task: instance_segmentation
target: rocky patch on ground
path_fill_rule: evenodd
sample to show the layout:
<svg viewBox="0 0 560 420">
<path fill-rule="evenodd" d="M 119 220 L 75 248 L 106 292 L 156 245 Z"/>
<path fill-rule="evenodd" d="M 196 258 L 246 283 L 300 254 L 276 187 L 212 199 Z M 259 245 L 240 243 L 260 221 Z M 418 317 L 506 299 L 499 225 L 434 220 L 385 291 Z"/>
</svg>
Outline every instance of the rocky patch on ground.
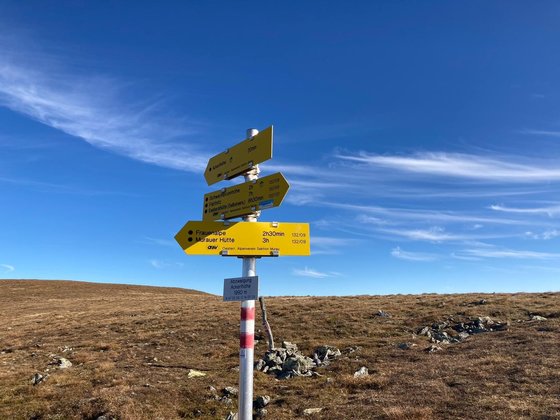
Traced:
<svg viewBox="0 0 560 420">
<path fill-rule="evenodd" d="M 497 322 L 486 316 L 487 317 L 478 317 L 465 322 L 456 322 L 451 318 L 447 321 L 434 323 L 430 326 L 425 326 L 418 329 L 417 334 L 428 337 L 430 342 L 438 344 L 446 344 L 459 343 L 470 336 L 475 334 L 487 332 L 503 331 L 508 329 L 508 323 Z"/>
<path fill-rule="evenodd" d="M 279 379 L 286 379 L 298 376 L 315 376 L 319 374 L 314 370 L 320 366 L 324 366 L 330 363 L 334 359 L 341 356 L 342 352 L 337 348 L 332 346 L 326 345 L 321 346 L 316 349 L 312 357 L 308 357 L 302 354 L 297 345 L 289 342 L 283 342 L 281 348 L 277 348 L 267 351 L 264 356 L 255 363 L 255 370 L 274 375 Z"/>
</svg>

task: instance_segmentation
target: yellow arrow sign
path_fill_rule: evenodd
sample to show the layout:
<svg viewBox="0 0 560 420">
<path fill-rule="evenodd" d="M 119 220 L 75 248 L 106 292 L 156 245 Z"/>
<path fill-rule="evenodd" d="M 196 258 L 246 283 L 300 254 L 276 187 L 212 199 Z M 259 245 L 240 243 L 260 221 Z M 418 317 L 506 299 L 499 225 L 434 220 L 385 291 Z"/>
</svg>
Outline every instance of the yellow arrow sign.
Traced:
<svg viewBox="0 0 560 420">
<path fill-rule="evenodd" d="M 174 237 L 187 255 L 216 255 L 239 256 L 305 256 L 310 255 L 309 223 L 251 222 L 239 222 L 189 221 Z"/>
<path fill-rule="evenodd" d="M 207 184 L 211 185 L 225 179 L 231 179 L 251 169 L 251 167 L 272 158 L 272 150 L 273 128 L 274 127 L 270 126 L 256 135 L 239 143 L 225 151 L 211 158 L 209 161 L 204 174 Z"/>
<path fill-rule="evenodd" d="M 289 188 L 289 184 L 281 173 L 277 173 L 268 176 L 210 193 L 204 195 L 204 201 L 203 220 L 207 220 L 229 219 L 246 215 L 261 210 L 280 206 Z"/>
</svg>

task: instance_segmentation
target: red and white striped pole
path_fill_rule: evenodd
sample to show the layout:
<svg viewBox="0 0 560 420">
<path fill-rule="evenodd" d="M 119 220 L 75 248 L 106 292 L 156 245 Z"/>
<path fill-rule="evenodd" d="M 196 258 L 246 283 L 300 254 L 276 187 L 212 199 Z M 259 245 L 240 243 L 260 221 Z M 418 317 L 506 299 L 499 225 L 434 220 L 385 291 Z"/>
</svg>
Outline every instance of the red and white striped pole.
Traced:
<svg viewBox="0 0 560 420">
<path fill-rule="evenodd" d="M 252 420 L 253 404 L 253 376 L 254 354 L 255 300 L 241 301 L 240 345 L 240 372 L 238 410 L 239 416 L 239 420 Z M 243 257 L 242 277 L 256 276 L 256 257 Z M 258 179 L 259 169 L 257 164 L 245 176 L 245 182 Z M 256 222 L 260 212 L 256 212 L 243 218 L 244 222 Z M 247 138 L 251 138 L 257 134 L 259 130 L 253 129 L 247 129 Z"/>
</svg>

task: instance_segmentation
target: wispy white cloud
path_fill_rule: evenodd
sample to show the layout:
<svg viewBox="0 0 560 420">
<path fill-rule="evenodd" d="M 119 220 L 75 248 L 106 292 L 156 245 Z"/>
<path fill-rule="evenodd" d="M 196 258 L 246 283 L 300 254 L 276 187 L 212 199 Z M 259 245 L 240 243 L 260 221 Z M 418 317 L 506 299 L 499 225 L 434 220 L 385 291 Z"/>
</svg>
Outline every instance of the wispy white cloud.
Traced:
<svg viewBox="0 0 560 420">
<path fill-rule="evenodd" d="M 554 137 L 560 137 L 560 131 L 543 130 L 539 130 L 527 129 L 528 130 L 523 130 L 523 133 L 543 136 Z"/>
<path fill-rule="evenodd" d="M 521 224 L 522 222 L 515 220 L 503 218 L 482 216 L 451 211 L 425 210 L 394 208 L 371 205 L 362 205 L 350 204 L 342 202 L 333 202 L 321 201 L 314 204 L 325 206 L 344 209 L 381 216 L 389 220 L 399 219 L 439 223 L 460 223 L 501 224 L 510 225 Z"/>
<path fill-rule="evenodd" d="M 483 181 L 524 183 L 560 180 L 560 166 L 556 163 L 544 161 L 530 164 L 506 161 L 479 155 L 437 152 L 427 153 L 419 153 L 409 156 L 394 156 L 373 154 L 362 152 L 358 154 L 337 154 L 336 158 L 376 167 L 441 177 L 452 177 Z"/>
<path fill-rule="evenodd" d="M 293 269 L 293 274 L 297 276 L 303 277 L 316 278 L 324 278 L 335 277 L 340 276 L 340 273 L 334 272 L 323 272 L 310 268 L 306 267 L 303 269 Z"/>
<path fill-rule="evenodd" d="M 551 229 L 540 233 L 536 233 L 534 232 L 528 231 L 525 233 L 527 237 L 534 239 L 541 240 L 549 240 L 558 237 L 560 237 L 560 230 L 556 229 Z"/>
<path fill-rule="evenodd" d="M 482 259 L 483 258 L 471 256 L 459 254 L 455 252 L 452 252 L 451 255 L 452 258 L 460 260 L 469 261 L 481 261 Z"/>
<path fill-rule="evenodd" d="M 560 204 L 558 205 L 548 206 L 544 207 L 528 208 L 516 208 L 508 207 L 501 205 L 492 205 L 488 208 L 497 211 L 509 213 L 526 214 L 543 214 L 552 217 L 560 215 Z"/>
<path fill-rule="evenodd" d="M 545 260 L 560 259 L 560 253 L 552 253 L 540 252 L 525 250 L 499 249 L 493 249 L 490 248 L 486 249 L 467 249 L 457 253 L 456 255 L 465 257 L 496 258 L 521 259 L 530 259 Z"/>
<path fill-rule="evenodd" d="M 357 240 L 348 238 L 332 237 L 319 236 L 311 235 L 311 249 L 313 255 L 318 255 L 322 254 L 325 255 L 338 254 L 342 252 L 345 247 L 355 244 L 358 242 Z"/>
<path fill-rule="evenodd" d="M 391 250 L 391 256 L 396 258 L 410 261 L 427 262 L 435 260 L 439 258 L 434 254 L 415 252 L 405 251 L 401 249 L 401 248 L 397 246 Z"/>
<path fill-rule="evenodd" d="M 24 60 L 10 60 L 9 56 L 3 54 L 0 58 L 0 105 L 101 148 L 141 161 L 175 169 L 199 172 L 205 169 L 207 156 L 191 144 L 176 139 L 194 134 L 192 122 L 186 129 L 183 121 L 166 119 L 157 116 L 158 101 L 154 101 L 147 105 L 128 105 L 124 98 L 124 85 L 106 77 L 94 76 L 78 76 L 68 71 L 60 64 L 34 62 L 28 57 Z"/>
<path fill-rule="evenodd" d="M 0 176 L 0 183 L 12 184 L 13 185 L 29 187 L 36 190 L 62 194 L 70 194 L 92 196 L 103 196 L 107 195 L 112 196 L 125 196 L 134 197 L 139 195 L 126 192 L 103 190 L 97 190 L 76 186 L 38 181 L 25 178 Z"/>
<path fill-rule="evenodd" d="M 177 246 L 177 242 L 173 240 L 169 239 L 156 238 L 148 237 L 147 236 L 143 238 L 142 242 L 145 243 L 153 245 L 164 246 L 169 246 L 169 247 L 173 246 Z"/>
<path fill-rule="evenodd" d="M 0 264 L 0 267 L 4 269 L 4 273 L 9 273 L 15 271 L 15 267 L 13 265 L 5 264 Z"/>
<path fill-rule="evenodd" d="M 154 268 L 159 269 L 165 269 L 175 267 L 183 267 L 184 265 L 183 263 L 175 262 L 170 262 L 162 260 L 156 259 L 151 259 L 147 262 Z"/>
<path fill-rule="evenodd" d="M 464 235 L 457 235 L 446 232 L 445 228 L 437 226 L 426 229 L 381 229 L 378 231 L 402 237 L 413 240 L 436 242 L 455 241 L 462 241 L 474 238 Z"/>
</svg>

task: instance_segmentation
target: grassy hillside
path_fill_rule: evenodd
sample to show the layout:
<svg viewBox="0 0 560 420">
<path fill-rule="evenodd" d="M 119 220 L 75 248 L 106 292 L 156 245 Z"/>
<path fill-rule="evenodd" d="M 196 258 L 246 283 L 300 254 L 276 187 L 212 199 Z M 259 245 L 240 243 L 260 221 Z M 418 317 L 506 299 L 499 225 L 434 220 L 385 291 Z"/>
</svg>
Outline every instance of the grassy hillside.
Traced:
<svg viewBox="0 0 560 420">
<path fill-rule="evenodd" d="M 292 419 L 303 415 L 306 408 L 323 408 L 309 418 L 345 419 L 466 418 L 560 418 L 560 293 L 535 294 L 407 295 L 339 297 L 280 297 L 267 299 L 269 318 L 277 342 L 292 341 L 309 357 L 319 345 L 328 344 L 343 350 L 343 355 L 315 371 L 320 375 L 280 380 L 261 372 L 255 372 L 255 395 L 271 396 L 265 419 Z M 235 411 L 236 399 L 221 398 L 222 388 L 238 385 L 238 349 L 239 303 L 222 303 L 221 298 L 191 290 L 60 281 L 0 280 L 0 418 L 32 419 L 96 418 L 103 415 L 120 419 L 223 418 L 230 411 Z M 416 334 L 425 326 L 440 328 L 454 335 L 453 327 L 479 317 L 490 317 L 494 322 L 507 323 L 502 330 L 474 334 L 455 344 L 431 343 L 428 336 Z M 255 357 L 264 355 L 267 345 L 261 332 Z M 368 367 L 369 376 L 355 378 L 353 374 L 362 366 Z M 204 377 L 188 378 L 191 368 L 206 373 Z M 34 386 L 31 380 L 36 373 L 47 377 Z M 60 368 L 60 357 L 72 362 L 72 367 Z M 425 350 L 432 345 L 441 348 L 431 353 Z M 379 309 L 391 316 L 380 316 Z"/>
</svg>

